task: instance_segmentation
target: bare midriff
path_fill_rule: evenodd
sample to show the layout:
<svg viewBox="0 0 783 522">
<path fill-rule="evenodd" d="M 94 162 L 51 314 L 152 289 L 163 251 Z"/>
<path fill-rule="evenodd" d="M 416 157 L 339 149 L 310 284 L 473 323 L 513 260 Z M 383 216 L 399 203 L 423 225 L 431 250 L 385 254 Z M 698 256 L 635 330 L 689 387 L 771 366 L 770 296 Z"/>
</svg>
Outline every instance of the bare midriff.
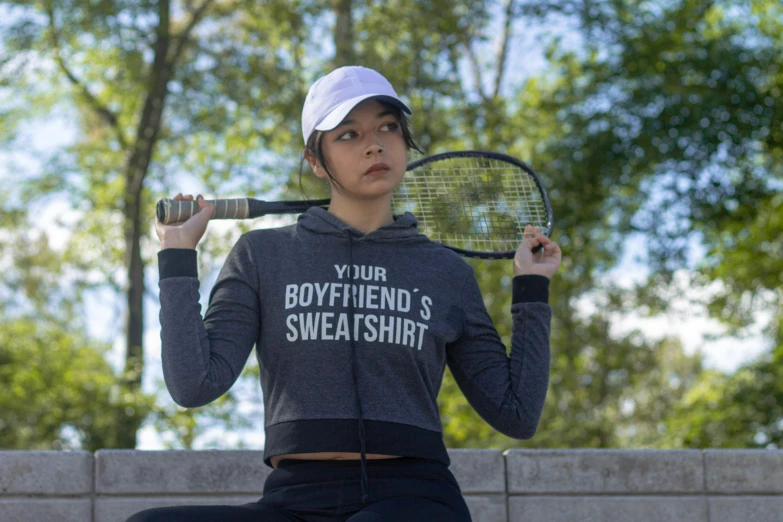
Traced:
<svg viewBox="0 0 783 522">
<path fill-rule="evenodd" d="M 279 462 L 284 459 L 317 460 L 361 460 L 361 454 L 348 452 L 319 452 L 315 453 L 286 454 L 274 456 L 270 459 L 273 467 L 276 469 Z M 378 454 L 365 454 L 366 460 L 401 458 L 401 456 Z"/>
</svg>

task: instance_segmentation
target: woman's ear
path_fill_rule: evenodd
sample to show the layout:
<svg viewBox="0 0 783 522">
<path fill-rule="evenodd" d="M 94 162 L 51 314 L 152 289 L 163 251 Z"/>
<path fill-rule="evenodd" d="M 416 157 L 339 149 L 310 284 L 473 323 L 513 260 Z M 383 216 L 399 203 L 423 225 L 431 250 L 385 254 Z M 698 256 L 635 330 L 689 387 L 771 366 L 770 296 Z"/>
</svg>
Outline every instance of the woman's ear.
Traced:
<svg viewBox="0 0 783 522">
<path fill-rule="evenodd" d="M 314 155 L 307 149 L 305 149 L 303 154 L 305 159 L 313 172 L 317 177 L 322 178 L 326 175 L 323 170 L 318 163 Z"/>
</svg>

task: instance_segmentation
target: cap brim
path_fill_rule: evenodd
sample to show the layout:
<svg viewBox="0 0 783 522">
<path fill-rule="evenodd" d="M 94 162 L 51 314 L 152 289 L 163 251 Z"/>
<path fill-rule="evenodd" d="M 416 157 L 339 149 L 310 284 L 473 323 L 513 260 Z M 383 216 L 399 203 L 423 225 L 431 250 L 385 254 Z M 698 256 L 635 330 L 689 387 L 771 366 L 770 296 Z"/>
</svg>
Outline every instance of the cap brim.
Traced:
<svg viewBox="0 0 783 522">
<path fill-rule="evenodd" d="M 393 97 L 387 95 L 371 94 L 367 94 L 347 100 L 336 107 L 317 125 L 314 128 L 314 130 L 325 131 L 331 130 L 338 126 L 347 116 L 356 105 L 368 99 L 377 99 L 391 104 L 397 107 L 409 115 L 413 113 L 409 107 L 399 100 Z"/>
</svg>

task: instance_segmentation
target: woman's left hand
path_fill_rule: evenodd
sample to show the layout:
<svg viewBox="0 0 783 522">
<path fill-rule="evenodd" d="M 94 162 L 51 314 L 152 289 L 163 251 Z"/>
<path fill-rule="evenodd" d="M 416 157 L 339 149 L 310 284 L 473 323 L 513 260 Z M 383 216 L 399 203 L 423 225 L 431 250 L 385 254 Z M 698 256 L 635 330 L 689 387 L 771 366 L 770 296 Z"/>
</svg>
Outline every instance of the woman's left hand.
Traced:
<svg viewBox="0 0 783 522">
<path fill-rule="evenodd" d="M 530 275 L 530 274 L 541 275 L 550 278 L 558 271 L 561 261 L 561 249 L 553 240 L 541 234 L 540 227 L 535 227 L 527 225 L 523 234 L 523 240 L 520 244 L 514 256 L 514 275 Z M 542 250 L 534 254 L 531 250 L 540 244 L 543 246 Z"/>
</svg>

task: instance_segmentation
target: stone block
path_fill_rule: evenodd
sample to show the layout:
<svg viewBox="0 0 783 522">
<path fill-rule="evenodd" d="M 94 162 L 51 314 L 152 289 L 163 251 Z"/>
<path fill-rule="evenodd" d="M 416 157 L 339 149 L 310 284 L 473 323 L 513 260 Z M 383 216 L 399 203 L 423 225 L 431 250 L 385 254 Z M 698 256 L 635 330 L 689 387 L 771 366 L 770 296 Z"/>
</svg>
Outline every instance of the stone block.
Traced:
<svg viewBox="0 0 783 522">
<path fill-rule="evenodd" d="M 262 496 L 265 479 L 273 469 L 263 463 L 263 452 L 255 450 L 239 451 L 207 450 L 140 451 L 128 450 L 98 450 L 96 454 L 96 494 L 170 495 L 205 494 L 212 495 L 229 494 Z"/>
<path fill-rule="evenodd" d="M 505 458 L 500 450 L 465 449 L 467 450 L 449 450 L 449 456 L 451 461 L 450 470 L 457 480 L 463 493 L 470 494 L 490 493 L 505 494 L 506 487 L 505 478 Z"/>
<path fill-rule="evenodd" d="M 93 484 L 93 455 L 86 451 L 0 451 L 0 495 L 79 495 L 91 493 Z"/>
<path fill-rule="evenodd" d="M 674 493 L 678 494 L 699 493 L 704 491 L 704 477 L 702 453 L 698 450 L 599 450 L 595 449 L 573 450 L 515 450 L 506 451 L 506 461 L 509 494 L 548 493 L 592 493 L 611 494 Z"/>
<path fill-rule="evenodd" d="M 783 494 L 783 450 L 704 450 L 706 477 L 706 487 L 708 493 L 720 493 L 735 494 L 744 493 L 767 494 Z"/>
<path fill-rule="evenodd" d="M 95 515 L 94 522 L 123 522 L 132 515 L 140 511 L 147 509 L 170 506 L 195 505 L 201 506 L 208 505 L 239 505 L 258 501 L 261 496 L 230 496 L 222 497 L 218 496 L 188 497 L 149 497 L 129 498 L 97 497 L 95 503 Z"/>
<path fill-rule="evenodd" d="M 783 496 L 738 496 L 736 497 L 709 497 L 709 504 L 710 522 L 732 522 L 741 521 L 764 522 L 783 522 Z"/>
<path fill-rule="evenodd" d="M 7 522 L 53 521 L 62 522 L 88 522 L 92 520 L 92 503 L 90 498 L 56 498 L 52 499 L 44 498 L 6 498 L 0 497 L 0 521 Z"/>
<path fill-rule="evenodd" d="M 609 496 L 511 496 L 509 500 L 509 522 L 683 522 L 709 522 L 706 499 L 702 497 L 644 496 L 613 497 Z"/>
<path fill-rule="evenodd" d="M 473 522 L 507 522 L 507 504 L 505 495 L 465 495 L 464 497 L 470 513 Z"/>
</svg>

